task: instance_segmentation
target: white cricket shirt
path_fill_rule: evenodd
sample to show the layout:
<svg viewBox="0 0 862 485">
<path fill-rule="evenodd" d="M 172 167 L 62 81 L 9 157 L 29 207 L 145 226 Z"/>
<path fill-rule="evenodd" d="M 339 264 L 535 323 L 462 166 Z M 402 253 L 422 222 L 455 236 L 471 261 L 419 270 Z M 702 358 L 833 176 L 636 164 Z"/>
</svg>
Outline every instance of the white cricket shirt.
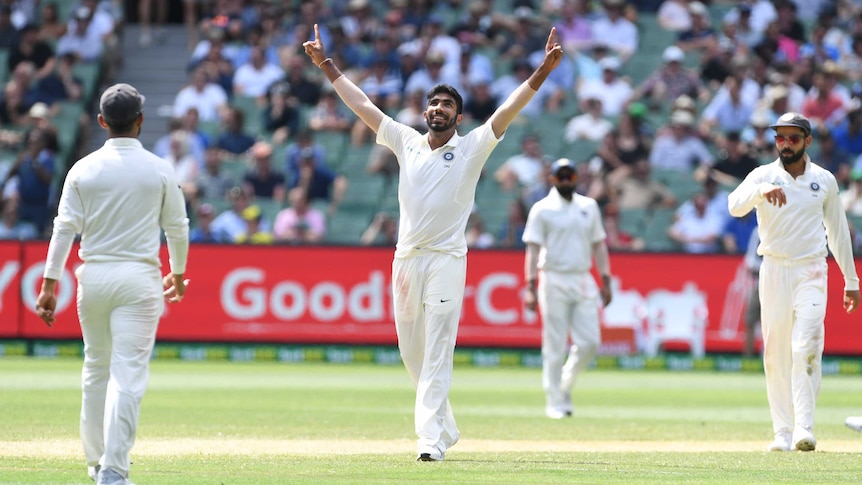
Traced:
<svg viewBox="0 0 862 485">
<path fill-rule="evenodd" d="M 539 270 L 563 273 L 586 273 L 592 268 L 592 244 L 605 240 L 606 234 L 602 224 L 600 211 L 595 200 L 575 193 L 571 202 L 565 199 L 552 187 L 548 195 L 534 204 L 529 212 L 522 239 L 526 243 L 533 243 L 541 246 L 538 261 Z"/>
<path fill-rule="evenodd" d="M 798 261 L 827 257 L 827 242 L 845 278 L 845 290 L 859 290 L 859 281 L 854 262 L 848 224 L 840 199 L 838 184 L 832 173 L 812 162 L 806 154 L 804 173 L 795 179 L 785 170 L 780 159 L 752 171 L 728 197 L 728 207 L 732 216 L 742 217 L 756 207 L 760 242 L 757 253 L 763 256 Z M 775 186 L 781 186 L 786 194 L 787 204 L 780 208 L 767 202 L 763 194 Z"/>
<path fill-rule="evenodd" d="M 82 235 L 78 254 L 83 262 L 118 262 L 139 261 L 159 266 L 160 227 L 164 229 L 170 256 L 170 266 L 173 273 L 184 273 L 188 251 L 188 226 L 184 198 L 172 166 L 166 161 L 144 149 L 140 142 L 133 138 L 109 138 L 102 147 L 77 162 L 69 171 L 65 180 L 54 225 L 44 274 L 45 278 L 60 279 L 76 233 Z"/>
<path fill-rule="evenodd" d="M 488 123 L 483 124 L 462 137 L 455 133 L 447 143 L 432 151 L 426 135 L 389 117 L 385 117 L 378 128 L 377 142 L 391 149 L 396 156 L 400 165 L 398 197 L 400 209 L 399 234 L 395 257 L 400 258 L 427 251 L 435 251 L 460 256 L 467 254 L 465 231 L 468 219 L 474 203 L 476 186 L 484 164 L 499 141 Z"/>
</svg>

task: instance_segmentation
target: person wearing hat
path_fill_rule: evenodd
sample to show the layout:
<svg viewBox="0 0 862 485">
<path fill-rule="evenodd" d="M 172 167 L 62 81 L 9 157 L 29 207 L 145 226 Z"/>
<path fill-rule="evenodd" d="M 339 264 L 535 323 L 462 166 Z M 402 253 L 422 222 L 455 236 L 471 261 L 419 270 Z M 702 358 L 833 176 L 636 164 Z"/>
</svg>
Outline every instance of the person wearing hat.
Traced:
<svg viewBox="0 0 862 485">
<path fill-rule="evenodd" d="M 143 148 L 138 138 L 144 119 L 143 108 L 144 98 L 132 85 L 122 83 L 109 86 L 100 97 L 98 123 L 109 135 L 103 146 L 74 164 L 65 178 L 47 256 L 41 289 L 36 302 L 37 315 L 49 326 L 56 320 L 56 285 L 62 276 L 76 233 L 81 235 L 78 254 L 83 263 L 76 271 L 78 312 L 84 343 L 80 429 L 89 475 L 101 485 L 129 485 L 130 452 L 134 444 L 141 400 L 148 384 L 150 359 L 159 320 L 164 311 L 164 302 L 177 303 L 183 300 L 188 282 L 184 277 L 189 247 L 189 231 L 184 198 L 172 165 Z M 162 278 L 159 254 L 161 230 L 165 235 L 171 270 Z"/>
<path fill-rule="evenodd" d="M 672 45 L 663 50 L 663 64 L 650 74 L 634 91 L 632 95 L 632 100 L 649 99 L 653 105 L 660 106 L 672 101 L 683 95 L 687 95 L 694 99 L 700 99 L 703 88 L 701 81 L 695 72 L 685 69 L 682 63 L 685 57 L 684 53 L 678 46 Z"/>
<path fill-rule="evenodd" d="M 639 42 L 638 30 L 634 23 L 625 16 L 625 10 L 628 3 L 624 0 L 601 0 L 606 14 L 594 21 L 592 25 L 592 32 L 596 33 L 601 36 L 610 51 L 624 63 L 638 50 Z"/>
<path fill-rule="evenodd" d="M 247 226 L 246 230 L 238 236 L 235 242 L 239 244 L 269 245 L 274 243 L 275 239 L 272 232 L 262 229 L 262 213 L 261 208 L 257 205 L 252 205 L 243 210 L 241 215 Z"/>
<path fill-rule="evenodd" d="M 527 309 L 533 311 L 539 309 L 542 320 L 542 380 L 546 401 L 545 411 L 548 418 L 557 419 L 573 416 L 571 393 L 574 385 L 581 372 L 589 366 L 601 343 L 599 316 L 600 307 L 609 305 L 612 298 L 610 262 L 600 210 L 595 200 L 576 193 L 577 171 L 573 161 L 563 158 L 552 163 L 549 180 L 553 186 L 547 196 L 534 204 L 529 212 L 522 238 L 526 245 L 525 262 L 525 277 L 527 284 L 524 300 Z M 590 271 L 594 260 L 602 285 L 597 285 Z"/>
<path fill-rule="evenodd" d="M 475 197 L 475 189 L 488 158 L 520 111 L 536 94 L 552 71 L 558 67 L 563 56 L 562 48 L 556 41 L 556 31 L 552 27 L 546 42 L 544 59 L 528 78 L 508 96 L 486 122 L 462 136 L 456 130 L 463 120 L 463 98 L 452 85 L 437 85 L 427 92 L 425 116 L 428 131 L 424 133 L 392 119 L 371 102 L 367 95 L 342 73 L 326 50 L 315 24 L 313 40 L 303 43 L 306 55 L 321 69 L 343 102 L 377 134 L 377 142 L 388 147 L 396 154 L 400 167 L 398 190 L 400 217 L 398 241 L 392 266 L 392 294 L 395 311 L 395 323 L 401 357 L 416 389 L 414 417 L 419 462 L 442 461 L 446 452 L 459 441 L 460 436 L 448 398 L 451 385 L 456 335 L 464 297 L 467 252 L 465 229 Z"/>
<path fill-rule="evenodd" d="M 813 140 L 811 122 L 800 113 L 787 112 L 769 127 L 775 130 L 775 145 L 779 158 L 752 171 L 728 197 L 730 215 L 741 218 L 756 208 L 758 223 L 758 232 L 761 242 L 757 252 L 763 256 L 759 281 L 767 395 L 773 425 L 774 439 L 768 446 L 769 451 L 813 451 L 817 443 L 814 434 L 816 400 L 820 386 L 828 282 L 826 256 L 831 251 L 844 277 L 843 309 L 849 314 L 858 308 L 860 300 L 859 281 L 855 266 L 848 222 L 841 203 L 838 184 L 833 174 L 814 163 L 806 152 Z"/>
<path fill-rule="evenodd" d="M 578 95 L 582 102 L 581 109 L 586 108 L 585 101 L 592 98 L 600 100 L 602 105 L 602 114 L 607 117 L 618 117 L 623 111 L 632 94 L 633 90 L 629 82 L 618 75 L 621 67 L 621 63 L 618 58 L 610 56 L 599 60 L 598 64 L 602 71 L 601 79 L 586 80 L 579 86 Z"/>
<path fill-rule="evenodd" d="M 702 140 L 696 133 L 694 129 L 696 122 L 695 116 L 684 110 L 676 110 L 671 114 L 669 122 L 669 129 L 665 130 L 656 138 L 649 155 L 649 162 L 653 168 L 690 172 L 703 165 L 712 165 L 713 157 Z"/>
<path fill-rule="evenodd" d="M 691 24 L 690 28 L 678 34 L 675 44 L 677 46 L 685 52 L 708 53 L 715 50 L 718 42 L 718 37 L 716 31 L 712 28 L 707 7 L 702 3 L 698 1 L 691 1 L 688 6 L 688 10 L 690 14 Z"/>
</svg>

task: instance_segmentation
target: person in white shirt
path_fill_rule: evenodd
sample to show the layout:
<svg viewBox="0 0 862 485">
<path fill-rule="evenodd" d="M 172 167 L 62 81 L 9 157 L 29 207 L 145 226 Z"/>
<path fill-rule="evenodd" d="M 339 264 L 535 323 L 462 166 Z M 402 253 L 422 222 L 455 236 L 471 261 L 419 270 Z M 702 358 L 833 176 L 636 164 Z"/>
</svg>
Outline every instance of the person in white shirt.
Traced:
<svg viewBox="0 0 862 485">
<path fill-rule="evenodd" d="M 115 83 L 101 95 L 98 122 L 109 134 L 104 146 L 75 163 L 66 176 L 48 250 L 42 285 L 36 304 L 37 314 L 49 327 L 55 320 L 56 286 L 63 273 L 76 234 L 81 234 L 79 256 L 83 263 L 75 272 L 78 282 L 77 308 L 84 344 L 80 430 L 90 477 L 99 484 L 129 485 L 130 451 L 134 444 L 141 400 L 148 384 L 150 358 L 165 299 L 172 303 L 182 301 L 188 281 L 183 279 L 189 247 L 187 218 L 183 194 L 169 163 L 144 149 L 138 138 L 143 121 L 143 98 L 132 85 Z M 170 259 L 170 272 L 162 278 L 159 258 L 160 228 L 164 230 Z"/>
<path fill-rule="evenodd" d="M 183 118 L 190 108 L 196 108 L 201 122 L 212 122 L 220 120 L 220 114 L 227 106 L 228 98 L 224 89 L 216 83 L 210 81 L 204 66 L 199 66 L 193 71 L 191 83 L 180 90 L 175 99 L 173 109 L 173 116 L 177 118 Z"/>
<path fill-rule="evenodd" d="M 266 96 L 269 89 L 272 84 L 284 78 L 285 74 L 283 70 L 278 66 L 267 62 L 263 47 L 255 46 L 251 48 L 249 62 L 242 65 L 234 73 L 233 80 L 234 94 L 244 96 L 258 98 L 262 98 Z"/>
<path fill-rule="evenodd" d="M 604 140 L 607 134 L 613 131 L 614 127 L 613 123 L 603 117 L 603 103 L 598 94 L 594 92 L 590 92 L 581 97 L 581 101 L 584 107 L 583 113 L 570 119 L 565 125 L 564 134 L 564 138 L 566 142 L 571 143 L 581 139 L 597 142 Z"/>
<path fill-rule="evenodd" d="M 621 115 L 626 107 L 633 93 L 633 88 L 627 81 L 619 77 L 620 61 L 614 57 L 606 57 L 597 62 L 602 70 L 602 79 L 590 80 L 583 82 L 577 92 L 582 102 L 582 110 L 584 101 L 593 97 L 599 99 L 602 104 L 602 115 L 609 117 L 617 117 Z"/>
<path fill-rule="evenodd" d="M 441 461 L 446 452 L 460 437 L 448 398 L 451 382 L 455 342 L 464 294 L 467 249 L 465 230 L 474 203 L 476 187 L 484 165 L 495 147 L 519 112 L 535 94 L 547 77 L 559 64 L 563 54 L 552 27 L 547 41 L 545 59 L 529 78 L 483 124 L 462 137 L 455 131 L 462 120 L 463 100 L 457 90 L 447 85 L 437 85 L 428 92 L 425 118 L 429 131 L 425 134 L 393 120 L 372 103 L 368 96 L 343 74 L 326 54 L 315 23 L 314 40 L 303 43 L 306 54 L 325 74 L 344 103 L 377 134 L 377 142 L 388 147 L 396 154 L 399 165 L 398 197 L 400 208 L 399 233 L 392 269 L 392 288 L 396 330 L 401 357 L 416 388 L 414 422 L 418 440 L 418 461 Z"/>
<path fill-rule="evenodd" d="M 546 401 L 546 415 L 554 420 L 572 416 L 571 391 L 578 376 L 589 365 L 600 346 L 599 308 L 609 304 L 612 298 L 610 265 L 601 213 L 595 200 L 575 193 L 577 174 L 575 165 L 570 159 L 559 159 L 552 165 L 549 179 L 553 186 L 548 195 L 534 204 L 529 213 L 522 238 L 526 245 L 525 264 L 525 276 L 527 283 L 524 302 L 527 309 L 534 311 L 538 305 L 542 318 L 542 353 L 543 367 L 542 378 Z M 599 288 L 590 272 L 594 260 L 603 285 Z M 569 338 L 573 343 L 567 348 Z"/>
<path fill-rule="evenodd" d="M 610 49 L 624 63 L 638 50 L 639 42 L 639 34 L 636 26 L 624 16 L 625 0 L 602 0 L 606 15 L 593 22 L 592 31 L 598 35 Z"/>
<path fill-rule="evenodd" d="M 848 222 L 840 201 L 838 184 L 833 174 L 812 162 L 806 151 L 813 141 L 810 121 L 799 113 L 787 112 L 769 127 L 775 130 L 775 145 L 780 157 L 775 162 L 755 168 L 727 198 L 730 214 L 739 218 L 756 209 L 760 242 L 757 253 L 763 257 L 759 278 L 759 286 L 767 395 L 773 424 L 774 439 L 767 448 L 771 451 L 813 451 L 816 446 L 814 431 L 816 402 L 821 380 L 821 363 L 824 346 L 824 323 L 827 299 L 827 244 L 844 275 L 843 307 L 848 314 L 858 309 L 860 300 L 859 281 L 854 263 Z"/>
</svg>

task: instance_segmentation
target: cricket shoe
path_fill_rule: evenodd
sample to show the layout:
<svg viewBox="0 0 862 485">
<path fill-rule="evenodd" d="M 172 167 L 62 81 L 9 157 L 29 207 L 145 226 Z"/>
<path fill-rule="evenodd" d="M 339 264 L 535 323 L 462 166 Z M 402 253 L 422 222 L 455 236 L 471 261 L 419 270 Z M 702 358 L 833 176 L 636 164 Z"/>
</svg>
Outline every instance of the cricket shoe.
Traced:
<svg viewBox="0 0 862 485">
<path fill-rule="evenodd" d="M 852 417 L 848 417 L 845 422 L 845 425 L 849 428 L 858 432 L 862 432 L 862 416 L 854 416 Z"/>
<path fill-rule="evenodd" d="M 424 447 L 420 448 L 418 456 L 417 461 L 431 462 L 444 461 L 444 452 L 440 451 L 437 447 Z"/>
<path fill-rule="evenodd" d="M 794 431 L 793 435 L 794 449 L 801 451 L 814 451 L 816 446 L 816 440 L 811 430 L 806 427 L 797 427 Z"/>
<path fill-rule="evenodd" d="M 110 468 L 103 468 L 99 471 L 98 476 L 97 485 L 135 485 L 116 471 Z"/>
<path fill-rule="evenodd" d="M 768 446 L 767 450 L 771 452 L 787 452 L 791 451 L 791 444 L 792 434 L 788 431 L 780 431 L 774 435 L 774 439 Z"/>
</svg>

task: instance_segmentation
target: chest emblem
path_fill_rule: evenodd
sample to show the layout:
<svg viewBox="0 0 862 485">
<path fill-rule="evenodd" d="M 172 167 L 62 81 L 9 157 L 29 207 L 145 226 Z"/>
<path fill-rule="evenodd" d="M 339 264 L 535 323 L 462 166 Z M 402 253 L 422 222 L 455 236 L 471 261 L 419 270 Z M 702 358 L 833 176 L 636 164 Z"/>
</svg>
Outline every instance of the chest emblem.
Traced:
<svg viewBox="0 0 862 485">
<path fill-rule="evenodd" d="M 449 168 L 451 165 L 451 163 L 454 158 L 454 153 L 452 152 L 447 152 L 443 154 L 444 164 L 444 168 Z"/>
<path fill-rule="evenodd" d="M 811 190 L 814 191 L 818 191 L 820 188 L 819 184 L 815 183 L 817 182 L 812 182 L 810 185 Z"/>
</svg>

